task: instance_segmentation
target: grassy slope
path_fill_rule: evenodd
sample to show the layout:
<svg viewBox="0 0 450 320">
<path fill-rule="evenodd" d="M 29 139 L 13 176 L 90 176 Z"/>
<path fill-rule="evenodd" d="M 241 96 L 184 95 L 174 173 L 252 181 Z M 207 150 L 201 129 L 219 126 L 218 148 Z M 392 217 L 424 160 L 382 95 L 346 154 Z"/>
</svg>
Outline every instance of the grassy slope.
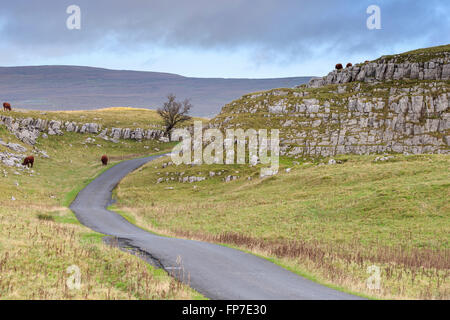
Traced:
<svg viewBox="0 0 450 320">
<path fill-rule="evenodd" d="M 258 179 L 258 169 L 245 166 L 170 166 L 164 169 L 153 163 L 148 165 L 124 179 L 116 192 L 119 202 L 116 206 L 123 212 L 131 213 L 138 224 L 157 232 L 229 244 L 275 259 L 276 262 L 323 283 L 340 286 L 345 289 L 377 297 L 398 298 L 450 298 L 448 279 L 450 219 L 448 201 L 450 157 L 443 155 L 425 155 L 421 156 L 397 156 L 389 162 L 373 163 L 374 156 L 353 156 L 341 157 L 346 163 L 332 166 L 307 163 L 294 166 L 289 159 L 282 159 L 282 167 L 293 167 L 293 171 L 263 180 Z M 366 288 L 367 267 L 373 264 L 381 267 L 381 290 L 373 291 Z M 177 177 L 180 171 L 187 175 L 208 176 L 206 181 L 191 184 L 174 181 L 154 184 L 159 177 Z M 237 181 L 226 183 L 221 180 L 226 175 L 240 175 Z M 221 176 L 210 178 L 208 172 L 226 170 Z"/>
<path fill-rule="evenodd" d="M 103 299 L 173 299 L 200 298 L 200 295 L 134 256 L 102 244 L 100 235 L 79 224 L 72 212 L 66 207 L 82 187 L 103 170 L 99 159 L 102 154 L 109 154 L 113 164 L 130 155 L 146 155 L 156 148 L 163 150 L 171 145 L 148 141 L 141 143 L 131 141 L 115 144 L 98 139 L 94 144 L 83 145 L 88 135 L 67 133 L 62 136 L 39 139 L 36 148 L 47 151 L 50 159 L 36 157 L 34 172 L 17 170 L 0 164 L 0 240 L 0 299 L 70 299 L 74 298 Z M 77 265 L 81 270 L 82 290 L 68 290 L 65 283 L 69 276 L 65 270 L 71 265 Z M 4 127 L 0 127 L 0 138 L 5 141 L 20 143 Z M 134 112 L 130 116 L 127 111 L 122 111 L 121 116 L 113 115 L 119 119 L 130 119 L 139 116 Z M 29 154 L 33 149 L 28 146 Z"/>
<path fill-rule="evenodd" d="M 449 194 L 449 155 L 398 156 L 393 161 L 373 163 L 375 156 L 339 156 L 345 164 L 333 166 L 319 166 L 312 164 L 293 165 L 292 159 L 282 159 L 283 166 L 295 167 L 292 171 L 264 180 L 258 179 L 258 169 L 244 166 L 156 167 L 153 163 L 128 177 L 119 186 L 117 208 L 139 224 L 161 233 L 223 243 L 261 254 L 286 267 L 323 283 L 344 289 L 383 298 L 450 298 L 450 287 L 448 281 L 450 216 L 447 198 Z M 421 88 L 428 96 L 437 96 L 449 90 L 450 81 L 442 82 L 410 80 L 376 84 L 352 83 L 340 86 L 346 89 L 340 94 L 337 85 L 316 88 L 276 89 L 247 95 L 226 105 L 218 116 L 211 120 L 222 128 L 281 128 L 281 139 L 294 141 L 299 131 L 308 133 L 305 140 L 312 139 L 311 131 L 335 130 L 325 122 L 317 128 L 282 127 L 286 120 L 297 122 L 311 120 L 294 113 L 294 108 L 306 99 L 316 98 L 321 105 L 329 101 L 331 113 L 347 112 L 346 106 L 349 98 L 375 99 L 384 102 L 385 107 L 377 112 L 380 118 L 390 117 L 388 108 L 392 86 L 397 89 L 397 100 L 406 95 L 411 95 L 410 88 Z M 381 268 L 381 289 L 377 291 L 369 290 L 366 285 L 368 267 L 374 264 Z M 224 170 L 223 175 L 193 184 L 177 182 L 180 172 L 196 176 L 208 176 L 208 171 Z M 400 56 L 421 60 L 439 56 L 449 48 L 445 46 L 405 54 Z M 270 115 L 266 106 L 278 104 L 282 99 L 289 112 L 281 115 Z M 238 175 L 241 179 L 228 183 L 221 182 L 225 175 Z M 159 177 L 173 177 L 175 181 L 154 184 Z M 309 93 L 305 98 L 298 95 L 304 92 Z M 434 133 L 439 139 L 443 134 Z"/>
<path fill-rule="evenodd" d="M 399 54 L 389 55 L 383 56 L 376 60 L 382 60 L 380 59 L 389 60 L 395 60 L 398 64 L 406 61 L 413 62 L 425 62 L 435 58 L 443 58 L 445 53 L 450 52 L 450 43 L 445 45 L 418 49 Z"/>
<path fill-rule="evenodd" d="M 69 111 L 40 111 L 17 109 L 7 114 L 16 117 L 28 117 L 45 119 L 50 120 L 73 121 L 80 123 L 89 123 L 93 122 L 102 124 L 104 128 L 120 127 L 121 128 L 147 128 L 151 127 L 162 128 L 163 123 L 160 117 L 155 110 L 144 109 L 124 107 L 115 107 L 113 108 L 108 108 L 93 110 Z M 197 120 L 201 118 L 193 118 Z"/>
<path fill-rule="evenodd" d="M 449 259 L 448 235 L 449 231 L 448 178 L 449 157 L 441 155 L 397 156 L 395 161 L 374 164 L 371 156 L 348 156 L 344 165 L 318 166 L 314 164 L 293 165 L 290 159 L 282 159 L 283 167 L 294 167 L 293 171 L 263 180 L 258 179 L 258 169 L 241 166 L 169 167 L 162 169 L 153 163 L 124 179 L 117 192 L 119 200 L 118 208 L 131 220 L 146 228 L 170 235 L 176 235 L 232 245 L 268 257 L 277 263 L 323 283 L 378 297 L 409 298 L 449 298 L 450 292 L 448 281 Z M 107 297 L 168 298 L 193 297 L 194 293 L 166 278 L 156 281 L 155 269 L 139 264 L 139 260 L 112 249 L 99 250 L 98 236 L 77 224 L 72 214 L 64 207 L 80 188 L 101 170 L 98 160 L 100 154 L 106 153 L 120 160 L 131 154 L 142 155 L 147 152 L 140 143 L 131 142 L 115 145 L 99 140 L 102 147 L 81 145 L 87 136 L 67 134 L 62 137 L 51 137 L 40 142 L 39 148 L 48 151 L 51 159 L 37 159 L 35 176 L 9 174 L 0 181 L 3 192 L 0 196 L 0 269 L 0 296 L 8 298 L 36 298 Z M 287 99 L 291 108 L 304 99 L 293 95 L 297 92 L 310 91 L 306 99 L 332 100 L 331 110 L 338 111 L 344 107 L 343 101 L 354 94 L 348 89 L 359 84 L 347 84 L 347 93 L 337 94 L 337 86 L 314 89 L 277 89 L 288 96 L 270 95 L 254 98 L 247 95 L 227 105 L 215 120 L 220 121 L 231 115 L 235 117 L 226 125 L 258 128 L 279 127 L 287 118 L 283 116 L 267 118 L 265 109 L 250 115 L 246 109 Z M 87 122 L 100 122 L 105 127 L 144 127 L 161 125 L 154 111 L 131 111 L 127 107 L 94 111 L 58 112 L 18 111 L 12 115 Z M 418 84 L 429 90 L 432 82 L 394 81 L 387 84 L 370 85 L 361 83 L 361 95 L 387 100 L 390 86 L 409 88 Z M 88 290 L 74 293 L 66 291 L 64 271 L 69 262 L 81 266 Z M 183 171 L 188 175 L 205 175 L 211 171 L 224 170 L 222 175 L 194 184 L 172 182 L 155 184 L 156 178 Z M 368 275 L 365 268 L 373 264 L 381 266 L 381 291 L 369 291 L 365 284 Z M 143 271 L 140 283 L 152 283 L 157 285 L 144 293 L 134 277 L 119 278 L 124 267 L 128 268 L 136 262 L 135 276 Z M 223 183 L 221 178 L 229 174 L 241 176 L 236 182 Z M 418 59 L 440 56 L 442 49 L 436 49 Z M 432 95 L 448 90 L 450 82 L 446 81 Z M 293 138 L 297 132 L 283 131 L 283 138 Z M 0 129 L 0 137 L 7 141 L 13 139 Z M 10 201 L 12 194 L 18 200 Z M 73 246 L 74 238 L 79 245 Z"/>
</svg>

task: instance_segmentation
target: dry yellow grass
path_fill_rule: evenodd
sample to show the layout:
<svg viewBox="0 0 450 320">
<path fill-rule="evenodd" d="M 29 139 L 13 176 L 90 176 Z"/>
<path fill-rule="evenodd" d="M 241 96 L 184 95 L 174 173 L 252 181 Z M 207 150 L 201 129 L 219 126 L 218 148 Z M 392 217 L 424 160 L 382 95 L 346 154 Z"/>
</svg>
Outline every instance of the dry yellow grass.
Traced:
<svg viewBox="0 0 450 320">
<path fill-rule="evenodd" d="M 51 209 L 32 210 L 26 205 L 13 208 L 0 208 L 0 222 L 1 226 L 0 239 L 1 246 L 0 257 L 0 299 L 189 299 L 196 296 L 192 290 L 161 271 L 149 266 L 139 258 L 106 245 L 100 241 L 100 236 L 79 225 L 56 222 L 40 213 Z M 76 266 L 80 271 L 80 288 L 69 288 L 67 281 L 71 282 L 70 266 Z"/>
</svg>

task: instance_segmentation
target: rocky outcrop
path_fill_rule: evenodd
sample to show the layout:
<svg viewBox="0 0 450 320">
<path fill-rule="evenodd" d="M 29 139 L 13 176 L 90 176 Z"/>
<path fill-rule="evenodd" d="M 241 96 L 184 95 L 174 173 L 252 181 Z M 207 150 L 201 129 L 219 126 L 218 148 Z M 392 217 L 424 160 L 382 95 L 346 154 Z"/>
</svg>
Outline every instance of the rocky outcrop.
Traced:
<svg viewBox="0 0 450 320">
<path fill-rule="evenodd" d="M 223 112 L 210 122 L 210 126 L 223 129 L 232 128 L 242 128 L 267 129 L 276 128 L 280 130 L 280 154 L 296 158 L 309 157 L 328 157 L 340 154 L 409 153 L 413 154 L 428 153 L 449 153 L 450 147 L 450 87 L 447 82 L 436 82 L 404 83 L 396 81 L 380 83 L 376 85 L 369 83 L 346 83 L 337 87 L 326 86 L 321 88 L 279 89 L 253 95 L 245 96 L 224 107 Z M 252 110 L 252 118 L 245 117 Z"/>
<path fill-rule="evenodd" d="M 21 164 L 23 160 L 23 156 L 19 154 L 16 154 L 8 152 L 0 152 L 0 162 L 7 166 L 12 167 L 22 168 Z"/>
<path fill-rule="evenodd" d="M 10 143 L 3 144 L 3 141 L 0 140 L 0 145 L 3 145 L 9 148 L 14 151 L 22 153 L 25 153 L 27 150 L 28 149 L 24 147 L 19 144 L 8 142 Z"/>
<path fill-rule="evenodd" d="M 246 95 L 225 106 L 220 114 L 210 121 L 209 126 L 222 129 L 235 128 L 250 129 L 280 129 L 280 154 L 296 158 L 321 157 L 329 157 L 340 154 L 408 153 L 412 154 L 431 153 L 441 153 L 448 154 L 450 150 L 450 45 L 436 47 L 421 49 L 390 56 L 384 56 L 374 61 L 358 64 L 330 72 L 326 77 L 312 79 L 307 85 L 302 85 L 292 89 L 278 89 Z"/>
<path fill-rule="evenodd" d="M 390 80 L 450 80 L 450 52 L 444 52 L 440 57 L 432 58 L 425 62 L 418 62 L 416 56 L 406 57 L 400 55 L 397 57 L 381 58 L 375 61 L 360 64 L 339 70 L 334 70 L 324 77 L 311 79 L 307 87 L 316 88 L 332 84 L 340 84 L 358 81 L 365 82 L 378 82 Z"/>
<path fill-rule="evenodd" d="M 22 171 L 29 168 L 22 166 L 23 159 L 27 156 L 29 151 L 34 155 L 43 158 L 49 158 L 48 154 L 44 150 L 40 150 L 35 147 L 30 151 L 25 147 L 17 143 L 8 142 L 7 143 L 0 139 L 0 145 L 9 149 L 15 153 L 8 151 L 4 151 L 0 152 L 0 163 L 6 166 L 18 168 L 17 171 Z M 20 174 L 17 172 L 16 170 L 16 174 Z"/>
<path fill-rule="evenodd" d="M 0 115 L 0 125 L 4 125 L 19 139 L 25 143 L 33 146 L 41 133 L 52 136 L 55 135 L 63 135 L 64 131 L 85 134 L 98 134 L 98 137 L 117 143 L 121 139 L 129 139 L 138 141 L 164 138 L 164 131 L 157 129 L 147 129 L 137 128 L 133 129 L 127 128 L 102 128 L 102 125 L 97 123 L 80 123 L 68 121 L 64 122 L 56 120 L 48 120 L 28 118 L 16 118 Z"/>
</svg>

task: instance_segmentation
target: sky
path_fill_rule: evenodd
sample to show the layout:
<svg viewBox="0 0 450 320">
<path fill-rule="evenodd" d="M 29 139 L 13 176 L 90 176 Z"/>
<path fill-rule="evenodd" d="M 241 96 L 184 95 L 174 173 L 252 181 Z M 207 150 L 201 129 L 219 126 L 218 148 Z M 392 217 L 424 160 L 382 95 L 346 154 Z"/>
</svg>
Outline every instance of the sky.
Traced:
<svg viewBox="0 0 450 320">
<path fill-rule="evenodd" d="M 231 0 L 45 0 L 23 0 L 1 1 L 0 5 L 0 66 L 49 65 L 77 65 L 119 69 L 166 72 L 196 77 L 251 78 L 269 78 L 299 76 L 321 76 L 327 74 L 337 63 L 358 62 L 374 59 L 382 55 L 402 52 L 419 48 L 450 43 L 450 0 Z M 368 29 L 366 20 L 373 15 L 366 10 L 371 4 L 380 7 L 380 29 Z M 80 29 L 67 29 L 67 20 L 73 21 L 66 8 L 76 4 L 80 9 Z"/>
</svg>

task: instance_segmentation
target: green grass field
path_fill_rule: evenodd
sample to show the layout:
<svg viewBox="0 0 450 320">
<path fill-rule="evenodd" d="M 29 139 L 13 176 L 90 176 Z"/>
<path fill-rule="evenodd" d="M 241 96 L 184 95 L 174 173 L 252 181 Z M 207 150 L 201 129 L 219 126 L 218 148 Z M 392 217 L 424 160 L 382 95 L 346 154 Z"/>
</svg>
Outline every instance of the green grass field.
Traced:
<svg viewBox="0 0 450 320">
<path fill-rule="evenodd" d="M 448 277 L 450 262 L 449 236 L 450 232 L 449 183 L 449 155 L 398 155 L 386 162 L 374 162 L 375 156 L 337 156 L 345 163 L 334 165 L 319 165 L 315 163 L 301 163 L 295 166 L 290 159 L 281 159 L 282 166 L 279 175 L 264 179 L 258 178 L 259 168 L 242 166 L 169 166 L 163 169 L 161 165 L 166 159 L 151 163 L 125 178 L 116 190 L 117 208 L 129 215 L 140 225 L 160 233 L 221 243 L 233 246 L 259 254 L 316 281 L 348 291 L 379 298 L 407 298 L 448 299 L 450 295 Z M 369 290 L 365 284 L 368 277 L 367 268 L 373 265 L 381 267 L 381 289 Z M 181 172 L 186 176 L 206 176 L 206 181 L 191 183 L 177 182 Z M 227 174 L 240 177 L 231 183 L 222 181 Z M 219 176 L 209 177 L 209 172 L 225 171 Z M 169 178 L 169 182 L 155 183 L 159 177 Z M 288 173 L 283 170 L 288 167 L 293 169 Z"/>
<path fill-rule="evenodd" d="M 35 155 L 35 163 L 33 171 L 7 167 L 0 163 L 0 262 L 0 299 L 192 299 L 203 298 L 200 294 L 170 277 L 162 271 L 152 267 L 137 257 L 103 244 L 100 235 L 79 224 L 75 216 L 67 207 L 85 185 L 106 168 L 101 165 L 100 156 L 106 153 L 112 161 L 108 167 L 124 159 L 152 154 L 156 148 L 162 151 L 173 146 L 153 141 L 145 141 L 141 143 L 133 141 L 121 141 L 117 144 L 97 138 L 93 135 L 66 133 L 62 136 L 51 136 L 47 139 L 39 138 L 36 147 L 40 150 L 45 150 L 51 158 L 45 158 Z M 81 289 L 69 290 L 65 282 L 72 276 L 66 269 L 74 264 L 80 269 Z M 6 142 L 22 143 L 0 125 L 0 138 Z M 121 117 L 114 115 L 123 121 L 136 116 L 134 110 L 132 115 L 122 116 L 129 111 L 121 111 Z M 85 142 L 87 137 L 95 138 L 97 142 L 90 144 Z M 27 146 L 29 155 L 33 153 L 33 147 Z M 8 151 L 6 147 L 0 146 L 0 151 Z"/>
<path fill-rule="evenodd" d="M 281 167 L 278 175 L 264 179 L 259 178 L 259 167 L 243 165 L 161 166 L 167 158 L 150 163 L 125 178 L 114 193 L 118 201 L 113 208 L 137 225 L 158 233 L 219 243 L 257 254 L 291 270 L 325 285 L 375 298 L 450 299 L 450 289 L 448 281 L 450 263 L 449 258 L 450 209 L 449 204 L 449 155 L 397 155 L 387 162 L 374 162 L 375 156 L 338 156 L 343 164 L 325 165 L 327 159 L 304 162 L 287 158 L 280 158 Z M 0 162 L 0 298 L 5 299 L 196 299 L 202 296 L 134 256 L 103 244 L 99 235 L 79 224 L 68 206 L 82 188 L 105 169 L 100 162 L 101 154 L 108 154 L 112 165 L 123 160 L 172 149 L 173 145 L 152 141 L 137 142 L 125 139 L 116 144 L 89 135 L 67 133 L 39 139 L 36 148 L 47 152 L 50 158 L 36 157 L 34 172 L 6 167 Z M 158 126 L 158 120 L 153 112 L 143 114 L 139 123 L 139 111 L 116 108 L 111 114 L 106 110 L 88 112 L 80 122 L 98 122 L 109 127 L 122 120 L 119 126 Z M 81 270 L 81 290 L 68 290 L 65 283 L 69 276 L 65 269 L 76 264 Z M 380 267 L 381 287 L 377 290 L 368 289 L 366 282 L 370 275 L 367 271 L 370 266 Z M 6 142 L 21 143 L 1 125 L 0 138 Z M 193 183 L 180 183 L 178 179 L 186 176 L 204 176 L 207 180 Z M 50 118 L 65 119 L 70 113 L 47 114 Z M 222 181 L 228 176 L 237 176 L 236 180 L 229 182 Z M 96 138 L 95 143 L 85 143 L 87 137 Z M 28 145 L 27 155 L 35 151 Z M 169 182 L 156 183 L 161 177 Z M 6 147 L 0 145 L 0 151 L 8 151 Z M 41 114 L 29 111 L 28 116 Z"/>
</svg>

